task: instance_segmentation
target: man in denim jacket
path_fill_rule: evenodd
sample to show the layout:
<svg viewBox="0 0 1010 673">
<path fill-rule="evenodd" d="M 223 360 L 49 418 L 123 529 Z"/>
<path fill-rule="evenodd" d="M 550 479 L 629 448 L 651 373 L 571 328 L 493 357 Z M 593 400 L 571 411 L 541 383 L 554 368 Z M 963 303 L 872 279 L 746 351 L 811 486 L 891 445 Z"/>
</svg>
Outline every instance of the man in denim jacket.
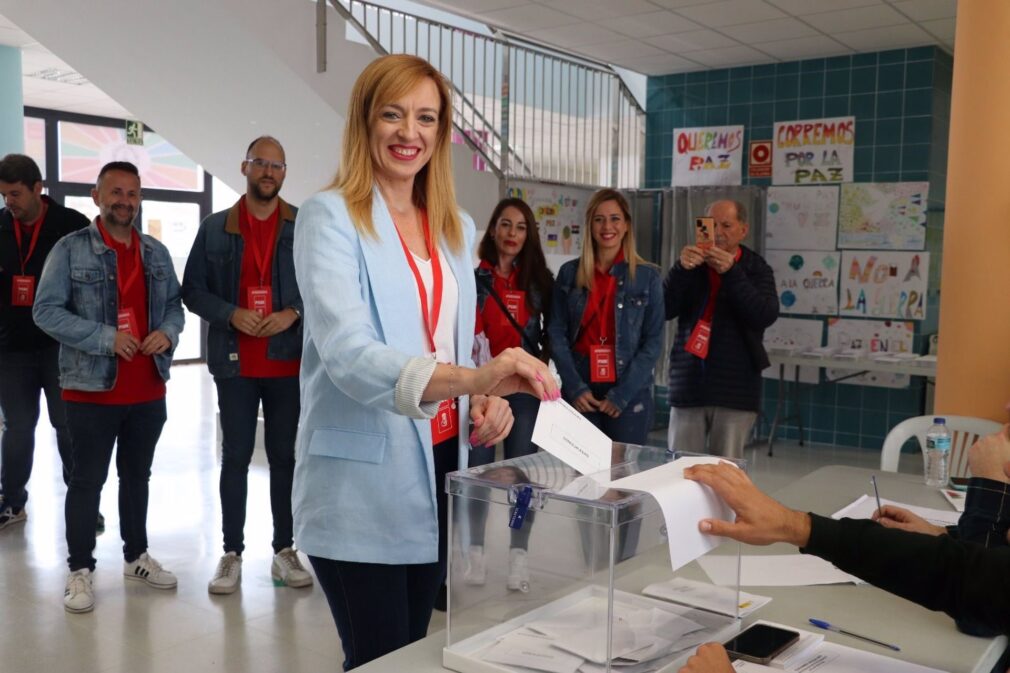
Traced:
<svg viewBox="0 0 1010 673">
<path fill-rule="evenodd" d="M 87 228 L 65 236 L 52 249 L 41 275 L 33 313 L 36 324 L 60 343 L 59 361 L 60 379 L 72 441 L 72 467 L 66 499 L 65 514 L 69 572 L 64 598 L 65 609 L 71 613 L 90 612 L 94 607 L 93 575 L 99 495 L 106 480 L 114 446 L 118 444 L 116 463 L 119 476 L 120 531 L 124 542 L 124 577 L 161 589 L 176 588 L 176 578 L 147 553 L 146 523 L 150 467 L 166 416 L 165 393 L 172 357 L 184 323 L 180 289 L 167 248 L 156 239 L 138 232 L 133 225 L 139 209 L 141 184 L 137 167 L 128 162 L 112 162 L 102 167 L 92 196 L 101 213 Z"/>
<path fill-rule="evenodd" d="M 240 168 L 247 181 L 246 192 L 231 209 L 211 214 L 201 225 L 190 254 L 183 279 L 183 298 L 189 309 L 209 322 L 208 365 L 217 387 L 222 435 L 220 490 L 224 551 L 207 589 L 213 594 L 231 594 L 240 586 L 247 494 L 247 473 L 253 453 L 260 404 L 263 408 L 265 448 L 270 470 L 270 496 L 273 521 L 273 578 L 291 587 L 311 587 L 313 577 L 304 569 L 293 547 L 292 486 L 295 463 L 295 441 L 300 411 L 299 372 L 302 348 L 302 301 L 295 277 L 293 257 L 294 223 L 297 210 L 278 197 L 286 174 L 285 152 L 277 139 L 263 135 L 250 144 Z"/>
</svg>

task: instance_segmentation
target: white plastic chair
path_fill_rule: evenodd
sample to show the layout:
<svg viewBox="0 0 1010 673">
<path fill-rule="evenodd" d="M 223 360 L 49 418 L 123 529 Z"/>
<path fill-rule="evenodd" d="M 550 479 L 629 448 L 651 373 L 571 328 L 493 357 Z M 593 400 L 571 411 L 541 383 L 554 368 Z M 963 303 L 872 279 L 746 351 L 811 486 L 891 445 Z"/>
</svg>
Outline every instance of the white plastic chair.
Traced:
<svg viewBox="0 0 1010 673">
<path fill-rule="evenodd" d="M 883 445 L 881 457 L 881 471 L 896 472 L 902 447 L 909 438 L 915 436 L 924 455 L 926 448 L 925 436 L 935 417 L 943 417 L 952 436 L 951 451 L 949 458 L 949 472 L 951 477 L 963 477 L 968 475 L 968 467 L 967 450 L 981 437 L 1000 431 L 1003 425 L 991 420 L 973 417 L 957 416 L 945 416 L 941 414 L 913 417 L 898 424 L 887 435 Z"/>
</svg>

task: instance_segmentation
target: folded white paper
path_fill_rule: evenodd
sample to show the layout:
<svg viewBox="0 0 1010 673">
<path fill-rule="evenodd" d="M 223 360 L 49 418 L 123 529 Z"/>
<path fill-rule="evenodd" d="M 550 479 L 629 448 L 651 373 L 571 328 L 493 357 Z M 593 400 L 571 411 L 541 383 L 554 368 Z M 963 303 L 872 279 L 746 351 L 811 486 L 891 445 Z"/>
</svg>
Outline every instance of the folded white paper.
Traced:
<svg viewBox="0 0 1010 673">
<path fill-rule="evenodd" d="M 941 492 L 944 497 L 958 513 L 963 513 L 966 505 L 966 492 L 946 488 L 941 490 Z"/>
<path fill-rule="evenodd" d="M 587 474 L 607 469 L 611 466 L 612 442 L 609 437 L 598 429 L 578 411 L 564 400 L 541 401 L 533 432 L 532 442 L 553 455 L 580 473 Z"/>
<path fill-rule="evenodd" d="M 643 589 L 642 593 L 648 596 L 695 607 L 736 618 L 739 609 L 739 617 L 743 618 L 770 602 L 772 598 L 743 592 L 738 592 L 729 588 L 683 578 L 675 578 L 669 581 L 651 584 Z"/>
<path fill-rule="evenodd" d="M 944 510 L 915 506 L 891 500 L 880 498 L 881 505 L 894 505 L 908 510 L 935 525 L 942 526 L 956 525 L 960 515 L 957 511 Z M 870 519 L 877 508 L 876 498 L 864 494 L 848 505 L 839 510 L 832 515 L 833 519 L 849 518 L 856 519 Z"/>
<path fill-rule="evenodd" d="M 575 673 L 584 661 L 581 657 L 560 650 L 552 646 L 553 639 L 527 630 L 509 633 L 496 643 L 481 657 L 486 661 L 553 673 Z"/>
<path fill-rule="evenodd" d="M 736 520 L 731 508 L 708 487 L 683 477 L 684 469 L 693 465 L 727 462 L 717 457 L 706 456 L 702 457 L 686 457 L 610 482 L 609 487 L 614 489 L 643 491 L 652 495 L 658 503 L 663 513 L 666 524 L 671 566 L 674 571 L 703 555 L 721 543 L 718 537 L 701 533 L 698 528 L 699 520 L 706 519 Z"/>
<path fill-rule="evenodd" d="M 828 562 L 818 557 L 798 554 L 780 555 L 757 555 L 740 557 L 740 586 L 803 586 L 848 583 L 861 584 L 861 580 L 840 570 Z M 714 583 L 723 586 L 735 586 L 737 581 L 737 557 L 733 555 L 710 555 L 699 559 L 699 564 Z"/>
</svg>

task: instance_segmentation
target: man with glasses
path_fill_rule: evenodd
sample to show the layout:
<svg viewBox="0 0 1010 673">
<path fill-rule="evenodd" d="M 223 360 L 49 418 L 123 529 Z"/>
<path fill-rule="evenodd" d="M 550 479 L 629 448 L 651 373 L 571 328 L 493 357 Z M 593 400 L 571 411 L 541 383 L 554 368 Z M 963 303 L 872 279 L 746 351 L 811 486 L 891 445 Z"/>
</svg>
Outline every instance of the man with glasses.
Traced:
<svg viewBox="0 0 1010 673">
<path fill-rule="evenodd" d="M 40 395 L 44 390 L 51 425 L 56 432 L 57 446 L 62 461 L 64 482 L 69 483 L 71 441 L 58 380 L 58 343 L 38 328 L 32 318 L 32 306 L 44 262 L 59 239 L 88 225 L 87 218 L 78 212 L 61 206 L 42 193 L 43 183 L 41 172 L 35 161 L 26 155 L 10 154 L 0 159 L 0 194 L 4 202 L 0 215 L 0 409 L 5 422 L 0 448 L 0 529 L 24 522 L 27 517 L 25 507 L 28 497 L 26 486 L 32 472 L 36 429 L 40 411 Z"/>
<path fill-rule="evenodd" d="M 296 209 L 278 197 L 287 169 L 283 147 L 274 137 L 262 136 L 250 143 L 240 169 L 247 182 L 246 192 L 231 209 L 214 213 L 203 221 L 189 256 L 183 280 L 183 300 L 188 308 L 208 322 L 208 367 L 216 382 L 223 439 L 220 484 L 224 553 L 207 588 L 211 594 L 232 594 L 240 585 L 247 495 L 247 474 L 254 448 L 260 404 L 263 408 L 265 448 L 270 472 L 270 495 L 273 524 L 272 579 L 292 587 L 308 587 L 313 581 L 293 548 L 291 491 L 295 459 L 294 445 L 300 411 L 298 378 L 302 346 L 301 299 L 294 274 L 293 243 Z"/>
</svg>

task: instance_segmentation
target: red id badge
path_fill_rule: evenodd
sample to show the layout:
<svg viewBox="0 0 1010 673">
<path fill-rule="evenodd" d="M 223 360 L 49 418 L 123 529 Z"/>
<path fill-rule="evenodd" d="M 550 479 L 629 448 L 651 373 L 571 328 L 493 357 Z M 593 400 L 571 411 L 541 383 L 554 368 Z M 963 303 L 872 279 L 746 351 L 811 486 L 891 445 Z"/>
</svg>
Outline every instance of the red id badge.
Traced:
<svg viewBox="0 0 1010 673">
<path fill-rule="evenodd" d="M 140 334 L 134 311 L 131 307 L 119 310 L 117 318 L 117 328 L 119 332 L 123 332 L 139 339 Z"/>
<path fill-rule="evenodd" d="M 266 317 L 272 313 L 272 288 L 269 286 L 256 286 L 254 287 L 249 287 L 247 291 L 247 304 L 249 309 L 255 311 L 262 317 Z"/>
<path fill-rule="evenodd" d="M 694 327 L 685 347 L 688 352 L 702 359 L 707 359 L 711 333 L 711 323 L 707 321 L 699 320 Z"/>
<path fill-rule="evenodd" d="M 525 291 L 510 290 L 505 292 L 503 297 L 504 303 L 509 313 L 516 322 L 522 324 L 524 321 L 520 319 L 520 312 L 525 300 Z"/>
<path fill-rule="evenodd" d="M 600 346 L 594 346 L 590 348 L 590 363 L 591 367 L 590 378 L 592 383 L 612 383 L 616 381 L 616 371 L 614 357 L 614 347 L 602 345 Z"/>
<path fill-rule="evenodd" d="M 11 301 L 13 306 L 32 306 L 34 301 L 35 281 L 35 276 L 16 275 L 12 277 L 12 296 Z"/>
<path fill-rule="evenodd" d="M 432 440 L 433 446 L 448 440 L 458 436 L 458 418 L 457 405 L 455 400 L 445 400 L 440 403 L 435 417 L 431 420 Z"/>
</svg>

